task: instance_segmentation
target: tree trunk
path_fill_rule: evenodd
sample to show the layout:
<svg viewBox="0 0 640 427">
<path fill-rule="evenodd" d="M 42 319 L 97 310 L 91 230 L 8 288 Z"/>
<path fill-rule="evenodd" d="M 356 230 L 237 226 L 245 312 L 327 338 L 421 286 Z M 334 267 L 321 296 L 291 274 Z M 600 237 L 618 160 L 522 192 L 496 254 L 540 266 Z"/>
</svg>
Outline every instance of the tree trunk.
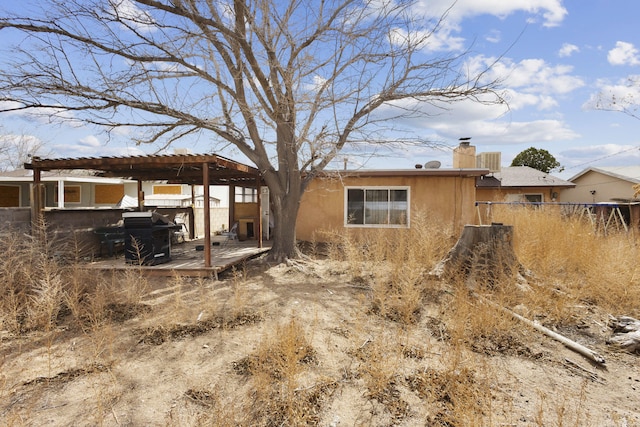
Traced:
<svg viewBox="0 0 640 427">
<path fill-rule="evenodd" d="M 520 266 L 513 248 L 513 227 L 495 223 L 489 226 L 466 225 L 458 241 L 445 258 L 434 269 L 431 273 L 448 280 L 458 278 L 464 280 L 469 284 L 473 283 L 492 287 L 503 278 L 511 277 L 520 270 Z"/>
<path fill-rule="evenodd" d="M 297 258 L 300 254 L 297 246 L 296 235 L 296 225 L 302 191 L 290 191 L 286 193 L 276 190 L 270 190 L 271 205 L 273 217 L 274 227 L 272 231 L 273 235 L 273 243 L 268 257 L 270 261 L 282 262 L 288 259 Z"/>
</svg>

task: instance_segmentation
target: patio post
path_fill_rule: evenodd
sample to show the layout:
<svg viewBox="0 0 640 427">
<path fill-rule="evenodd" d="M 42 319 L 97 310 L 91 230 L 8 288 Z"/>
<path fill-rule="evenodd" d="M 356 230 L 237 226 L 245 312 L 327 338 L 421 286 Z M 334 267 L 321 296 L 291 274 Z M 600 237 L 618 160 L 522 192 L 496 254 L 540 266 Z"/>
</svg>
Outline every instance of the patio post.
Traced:
<svg viewBox="0 0 640 427">
<path fill-rule="evenodd" d="M 44 188 L 41 179 L 41 170 L 37 168 L 33 168 L 33 185 L 31 191 L 31 229 L 32 235 L 39 235 L 43 230 Z"/>
<path fill-rule="evenodd" d="M 256 176 L 256 183 L 257 205 L 257 222 L 256 226 L 257 230 L 258 248 L 263 248 L 262 225 L 262 217 L 261 194 L 261 178 L 258 173 Z"/>
<path fill-rule="evenodd" d="M 204 260 L 205 268 L 211 268 L 211 235 L 210 212 L 210 192 L 209 163 L 204 162 L 202 167 L 203 173 L 203 183 L 204 193 L 203 197 L 204 229 L 205 234 L 204 237 Z"/>
</svg>

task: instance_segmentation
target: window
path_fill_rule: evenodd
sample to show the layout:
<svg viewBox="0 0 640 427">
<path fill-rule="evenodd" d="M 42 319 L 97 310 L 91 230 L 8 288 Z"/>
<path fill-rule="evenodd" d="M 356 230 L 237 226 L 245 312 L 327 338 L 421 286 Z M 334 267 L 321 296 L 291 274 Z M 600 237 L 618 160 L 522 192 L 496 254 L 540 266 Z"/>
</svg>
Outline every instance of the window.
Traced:
<svg viewBox="0 0 640 427">
<path fill-rule="evenodd" d="M 153 194 L 174 194 L 178 195 L 182 194 L 182 186 L 180 185 L 154 185 L 153 188 Z"/>
<path fill-rule="evenodd" d="M 249 187 L 235 187 L 235 203 L 257 203 L 257 189 Z"/>
<path fill-rule="evenodd" d="M 524 197 L 526 201 L 526 202 L 535 203 L 540 203 L 543 201 L 543 197 L 542 194 L 525 194 Z"/>
<path fill-rule="evenodd" d="M 0 207 L 20 207 L 20 186 L 4 185 L 0 185 Z"/>
<path fill-rule="evenodd" d="M 64 203 L 81 203 L 81 186 L 77 185 L 64 185 Z M 58 204 L 58 187 L 55 187 L 54 192 L 54 202 Z"/>
<path fill-rule="evenodd" d="M 399 227 L 408 225 L 409 211 L 409 189 L 405 187 L 391 187 L 387 188 L 375 187 L 354 188 L 347 188 L 346 195 L 345 226 L 373 226 Z"/>
<path fill-rule="evenodd" d="M 96 184 L 95 189 L 95 204 L 117 204 L 125 196 L 124 189 L 124 184 Z"/>
</svg>

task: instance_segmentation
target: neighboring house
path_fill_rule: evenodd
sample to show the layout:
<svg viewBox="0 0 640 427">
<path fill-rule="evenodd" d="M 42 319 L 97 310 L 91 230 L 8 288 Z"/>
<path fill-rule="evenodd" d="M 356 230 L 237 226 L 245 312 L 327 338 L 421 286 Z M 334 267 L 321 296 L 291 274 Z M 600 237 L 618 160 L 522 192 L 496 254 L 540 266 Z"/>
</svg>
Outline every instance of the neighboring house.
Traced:
<svg viewBox="0 0 640 427">
<path fill-rule="evenodd" d="M 580 203 L 635 203 L 640 202 L 640 198 L 634 196 L 634 191 L 633 186 L 640 183 L 640 166 L 621 166 L 617 167 L 591 167 L 583 170 L 568 180 L 575 184 L 574 188 L 563 191 L 562 196 L 565 201 Z"/>
<path fill-rule="evenodd" d="M 488 175 L 482 176 L 477 179 L 476 200 L 480 202 L 555 202 L 566 201 L 563 195 L 564 190 L 575 187 L 574 183 L 556 177 L 550 174 L 525 166 L 517 166 L 515 167 L 503 167 L 499 170 Z"/>
<path fill-rule="evenodd" d="M 97 209 L 136 209 L 138 204 L 138 181 L 129 179 L 100 177 L 84 170 L 56 171 L 42 171 L 41 178 L 44 188 L 44 206 L 48 211 L 57 210 L 70 210 L 83 211 Z M 234 208 L 234 221 L 240 223 L 239 236 L 249 238 L 256 238 L 257 223 L 257 195 L 255 189 L 236 186 L 234 197 L 230 200 L 229 187 L 220 185 L 212 185 L 210 189 L 209 206 L 212 231 L 227 230 L 233 226 L 229 219 L 230 203 Z M 202 185 L 179 184 L 170 184 L 165 181 L 142 181 L 140 187 L 144 197 L 144 206 L 153 209 L 191 209 L 193 213 L 192 220 L 184 219 L 185 224 L 193 222 L 193 237 L 200 237 L 204 236 L 204 189 Z M 0 225 L 18 222 L 28 225 L 30 220 L 31 192 L 33 185 L 33 171 L 25 169 L 0 173 L 0 208 L 9 208 L 0 212 Z M 21 208 L 25 213 L 19 213 L 15 208 Z M 113 214 L 119 216 L 119 211 Z"/>
<path fill-rule="evenodd" d="M 125 196 L 136 198 L 138 184 L 134 181 L 117 178 L 107 178 L 74 172 L 54 171 L 52 172 L 43 172 L 41 179 L 44 185 L 44 192 L 45 208 L 62 208 L 67 209 L 76 208 L 99 207 L 110 208 L 119 207 Z M 0 207 L 30 207 L 30 193 L 33 180 L 33 170 L 20 169 L 12 171 L 0 173 Z"/>
<path fill-rule="evenodd" d="M 573 183 L 561 179 L 554 176 L 526 166 L 506 167 L 501 166 L 501 154 L 497 152 L 483 153 L 476 154 L 476 148 L 467 141 L 462 141 L 453 154 L 453 165 L 457 168 L 468 168 L 473 167 L 489 169 L 490 173 L 478 177 L 476 181 L 476 201 L 481 202 L 560 202 L 560 193 L 562 189 L 574 187 Z"/>
<path fill-rule="evenodd" d="M 346 229 L 365 232 L 372 229 L 391 228 L 411 228 L 413 218 L 417 215 L 426 215 L 436 221 L 451 225 L 453 230 L 459 230 L 466 224 L 474 222 L 475 182 L 478 177 L 489 172 L 485 169 L 428 169 L 325 172 L 310 183 L 302 198 L 297 221 L 296 234 L 298 239 L 310 241 L 314 240 L 323 241 L 322 231 L 344 232 Z"/>
<path fill-rule="evenodd" d="M 137 181 L 118 178 L 111 178 L 99 177 L 87 172 L 72 171 L 71 173 L 63 171 L 43 172 L 41 179 L 45 187 L 45 207 L 66 209 L 95 207 L 96 208 L 128 208 L 137 207 Z M 202 186 L 197 186 L 196 192 L 192 192 L 191 186 L 183 184 L 167 184 L 163 182 L 143 182 L 141 186 L 144 194 L 144 202 L 146 206 L 155 207 L 188 207 L 194 204 L 198 207 L 203 207 Z M 30 207 L 30 191 L 33 181 L 33 170 L 20 169 L 0 173 L 0 207 Z M 210 197 L 210 207 L 221 207 L 221 200 L 215 197 Z M 63 193 L 63 197 L 58 196 Z"/>
</svg>

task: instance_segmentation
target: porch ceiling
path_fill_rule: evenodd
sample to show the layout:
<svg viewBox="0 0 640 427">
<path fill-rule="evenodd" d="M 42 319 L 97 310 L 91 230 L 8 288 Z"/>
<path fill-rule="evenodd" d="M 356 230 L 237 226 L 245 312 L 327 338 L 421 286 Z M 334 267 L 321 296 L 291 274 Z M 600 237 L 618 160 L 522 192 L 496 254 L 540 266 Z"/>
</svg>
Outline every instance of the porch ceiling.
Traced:
<svg viewBox="0 0 640 427">
<path fill-rule="evenodd" d="M 142 181 L 165 180 L 171 183 L 196 184 L 203 184 L 203 173 L 206 166 L 209 170 L 209 181 L 211 185 L 240 185 L 255 186 L 259 177 L 259 172 L 256 168 L 215 155 L 189 155 L 158 155 L 119 157 L 97 157 L 50 159 L 33 158 L 31 162 L 24 165 L 26 169 L 45 171 L 54 170 L 95 170 L 98 176 L 127 178 Z"/>
</svg>

